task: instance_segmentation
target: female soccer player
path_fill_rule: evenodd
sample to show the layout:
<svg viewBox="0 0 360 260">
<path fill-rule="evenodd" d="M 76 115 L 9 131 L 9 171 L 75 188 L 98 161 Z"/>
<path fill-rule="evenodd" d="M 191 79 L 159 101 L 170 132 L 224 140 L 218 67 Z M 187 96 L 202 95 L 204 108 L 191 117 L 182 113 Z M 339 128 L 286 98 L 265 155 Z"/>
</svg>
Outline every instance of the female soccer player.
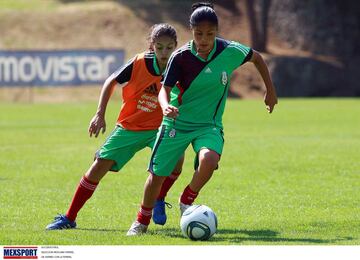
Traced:
<svg viewBox="0 0 360 260">
<path fill-rule="evenodd" d="M 141 208 L 137 218 L 128 231 L 128 235 L 138 235 L 146 232 L 151 216 L 151 211 L 160 188 L 164 180 L 191 142 L 196 155 L 195 172 L 191 181 L 184 190 L 179 201 L 181 213 L 192 204 L 202 188 L 209 180 L 218 165 L 224 144 L 222 118 L 232 72 L 247 61 L 252 62 L 260 74 L 266 86 L 265 103 L 269 112 L 272 112 L 277 101 L 277 96 L 266 65 L 259 53 L 246 46 L 236 42 L 226 40 L 216 37 L 218 29 L 218 18 L 211 4 L 193 4 L 193 11 L 190 17 L 190 23 L 193 39 L 181 48 L 173 53 L 167 66 L 164 83 L 159 95 L 159 101 L 163 111 L 164 118 L 154 146 L 148 170 L 150 174 L 146 183 Z"/>
<path fill-rule="evenodd" d="M 60 215 L 56 216 L 54 221 L 45 228 L 49 230 L 60 229 L 75 228 L 76 224 L 75 220 L 79 211 L 94 192 L 99 182 L 108 171 L 118 171 L 133 157 L 135 153 L 147 146 L 152 147 L 156 137 L 157 130 L 161 123 L 162 117 L 162 111 L 158 101 L 158 94 L 161 87 L 162 74 L 165 69 L 170 56 L 177 46 L 177 37 L 175 29 L 171 26 L 167 24 L 158 24 L 153 26 L 149 37 L 150 43 L 150 50 L 137 55 L 114 73 L 106 80 L 103 86 L 100 97 L 97 111 L 91 121 L 88 129 L 90 136 L 98 136 L 100 132 L 104 133 L 106 129 L 105 114 L 108 102 L 114 89 L 117 84 L 128 83 L 123 86 L 122 92 L 123 102 L 116 127 L 104 144 L 96 154 L 96 158 L 94 162 L 82 178 L 73 197 L 71 204 L 65 215 Z M 170 171 L 174 172 L 169 176 L 175 176 L 173 179 L 177 177 L 181 171 L 183 158 L 180 158 L 178 164 Z M 170 183 L 164 183 L 166 191 L 170 188 L 173 182 L 171 179 Z"/>
</svg>

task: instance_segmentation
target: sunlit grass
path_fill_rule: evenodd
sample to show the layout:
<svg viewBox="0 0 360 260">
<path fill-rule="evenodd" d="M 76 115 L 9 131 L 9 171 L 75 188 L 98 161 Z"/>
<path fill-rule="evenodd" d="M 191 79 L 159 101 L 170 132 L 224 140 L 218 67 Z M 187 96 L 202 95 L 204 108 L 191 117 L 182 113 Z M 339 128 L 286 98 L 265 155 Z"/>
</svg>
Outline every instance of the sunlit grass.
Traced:
<svg viewBox="0 0 360 260">
<path fill-rule="evenodd" d="M 130 244 L 156 245 L 197 244 L 267 245 L 290 244 L 360 244 L 360 162 L 359 158 L 360 138 L 360 101 L 356 99 L 302 99 L 282 100 L 272 115 L 268 115 L 261 101 L 229 100 L 224 117 L 225 145 L 219 169 L 200 194 L 195 203 L 208 205 L 216 212 L 219 222 L 219 230 L 209 242 L 193 242 L 182 237 L 179 225 L 178 196 L 192 176 L 193 150 L 188 148 L 183 172 L 166 199 L 175 207 L 168 211 L 168 222 L 164 227 L 151 224 L 147 236 L 129 238 L 124 235 L 136 216 L 143 190 L 150 150 L 140 151 L 118 174 L 110 173 L 103 179 L 94 195 L 80 212 L 77 220 L 78 230 L 46 232 L 45 227 L 57 213 L 65 213 L 80 178 L 92 162 L 93 154 L 107 136 L 89 140 L 87 132 L 88 123 L 96 109 L 96 103 L 62 104 L 0 104 L 0 201 L 1 205 L 0 224 L 0 245 L 41 244 L 115 245 Z M 121 104 L 112 102 L 107 113 L 108 135 L 115 121 Z"/>
</svg>

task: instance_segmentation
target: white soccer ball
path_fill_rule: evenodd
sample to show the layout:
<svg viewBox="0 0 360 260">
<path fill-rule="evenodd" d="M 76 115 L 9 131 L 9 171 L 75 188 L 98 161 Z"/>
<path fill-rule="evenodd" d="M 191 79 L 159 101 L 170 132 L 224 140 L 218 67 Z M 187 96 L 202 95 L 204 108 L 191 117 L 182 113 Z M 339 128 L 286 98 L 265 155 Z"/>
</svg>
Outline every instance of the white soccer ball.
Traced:
<svg viewBox="0 0 360 260">
<path fill-rule="evenodd" d="M 214 212 L 208 207 L 204 205 L 194 205 L 186 209 L 182 216 L 180 221 L 180 225 L 183 235 L 193 240 L 207 240 L 214 235 L 217 230 L 217 218 Z"/>
</svg>

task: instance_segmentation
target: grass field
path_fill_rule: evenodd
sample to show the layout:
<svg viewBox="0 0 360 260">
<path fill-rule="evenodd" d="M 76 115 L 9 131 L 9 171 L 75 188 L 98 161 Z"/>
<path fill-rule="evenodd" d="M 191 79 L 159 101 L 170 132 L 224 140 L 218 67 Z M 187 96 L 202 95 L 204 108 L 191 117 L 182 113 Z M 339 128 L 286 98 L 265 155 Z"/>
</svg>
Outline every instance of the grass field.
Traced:
<svg viewBox="0 0 360 260">
<path fill-rule="evenodd" d="M 1 10 L 10 11 L 27 11 L 29 10 L 34 11 L 34 10 L 38 11 L 42 10 L 45 11 L 50 11 L 54 9 L 57 5 L 59 5 L 58 1 L 50 0 L 45 1 L 41 0 L 15 0 L 17 1 L 11 0 L 1 0 L 0 3 L 0 8 Z"/>
<path fill-rule="evenodd" d="M 5 245 L 126 245 L 175 245 L 191 244 L 202 245 L 336 245 L 360 245 L 360 99 L 282 99 L 273 115 L 267 114 L 261 101 L 245 101 L 229 100 L 224 118 L 225 132 L 225 146 L 220 168 L 198 197 L 196 203 L 210 206 L 217 214 L 219 222 L 218 231 L 211 240 L 204 242 L 193 242 L 182 237 L 179 226 L 178 196 L 191 177 L 194 152 L 188 148 L 183 174 L 175 184 L 167 200 L 175 206 L 168 213 L 168 223 L 163 227 L 151 224 L 148 235 L 128 238 L 125 234 L 135 217 L 142 195 L 150 150 L 141 151 L 118 175 L 111 173 L 104 178 L 94 195 L 80 212 L 77 221 L 79 229 L 62 231 L 44 231 L 45 227 L 57 213 L 65 213 L 80 178 L 92 161 L 94 151 L 102 144 L 106 135 L 96 139 L 89 139 L 87 132 L 88 123 L 96 108 L 96 103 L 66 104 L 0 104 L 0 244 Z M 112 102 L 107 111 L 108 135 L 116 118 L 119 104 Z"/>
</svg>

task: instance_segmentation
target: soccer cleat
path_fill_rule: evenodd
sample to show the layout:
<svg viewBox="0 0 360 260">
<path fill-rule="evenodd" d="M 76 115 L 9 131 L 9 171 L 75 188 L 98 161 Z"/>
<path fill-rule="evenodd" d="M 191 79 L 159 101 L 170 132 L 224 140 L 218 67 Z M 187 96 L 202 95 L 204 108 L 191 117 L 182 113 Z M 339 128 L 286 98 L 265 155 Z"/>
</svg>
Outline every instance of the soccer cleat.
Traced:
<svg viewBox="0 0 360 260">
<path fill-rule="evenodd" d="M 58 214 L 54 219 L 54 221 L 46 227 L 46 230 L 54 230 L 67 229 L 71 229 L 76 228 L 76 222 L 74 221 L 69 220 L 65 215 Z"/>
<path fill-rule="evenodd" d="M 188 205 L 183 203 L 179 201 L 179 204 L 181 215 L 182 216 L 186 209 L 190 207 L 192 205 Z"/>
<path fill-rule="evenodd" d="M 160 225 L 164 225 L 166 222 L 167 218 L 165 210 L 165 204 L 169 209 L 173 207 L 172 206 L 171 204 L 164 201 L 164 199 L 160 200 L 157 200 L 154 207 L 153 212 L 153 219 L 154 223 Z"/>
<path fill-rule="evenodd" d="M 148 226 L 140 223 L 141 222 L 135 221 L 131 226 L 127 233 L 127 236 L 135 236 L 145 234 L 147 231 Z"/>
</svg>

